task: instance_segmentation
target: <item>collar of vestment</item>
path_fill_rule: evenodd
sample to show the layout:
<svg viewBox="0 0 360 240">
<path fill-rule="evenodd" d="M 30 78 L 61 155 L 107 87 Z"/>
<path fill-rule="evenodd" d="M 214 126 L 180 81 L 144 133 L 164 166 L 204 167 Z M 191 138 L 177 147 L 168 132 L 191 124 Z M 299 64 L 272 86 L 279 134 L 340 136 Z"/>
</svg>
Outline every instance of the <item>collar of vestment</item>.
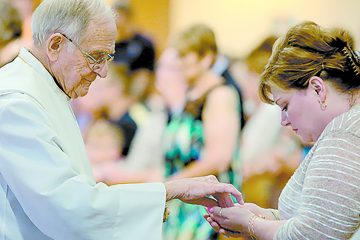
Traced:
<svg viewBox="0 0 360 240">
<path fill-rule="evenodd" d="M 26 49 L 22 48 L 19 53 L 18 57 L 23 61 L 30 67 L 31 67 L 34 72 L 42 78 L 46 80 L 52 89 L 59 97 L 69 101 L 72 99 L 61 89 L 59 87 L 56 83 L 54 78 L 43 65 L 39 60 Z"/>
</svg>

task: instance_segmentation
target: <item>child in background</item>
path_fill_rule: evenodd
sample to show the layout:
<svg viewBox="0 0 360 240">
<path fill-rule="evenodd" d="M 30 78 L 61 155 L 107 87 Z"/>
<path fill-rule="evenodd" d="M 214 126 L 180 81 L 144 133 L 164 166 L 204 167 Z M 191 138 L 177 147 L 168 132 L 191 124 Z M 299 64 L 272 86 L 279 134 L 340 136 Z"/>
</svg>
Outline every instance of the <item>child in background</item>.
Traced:
<svg viewBox="0 0 360 240">
<path fill-rule="evenodd" d="M 89 160 L 93 167 L 94 174 L 97 181 L 103 180 L 106 176 L 103 176 L 104 168 L 107 168 L 121 160 L 122 156 L 120 155 L 123 142 L 123 135 L 120 129 L 115 126 L 111 123 L 103 119 L 101 119 L 94 122 L 89 128 L 84 138 L 85 142 L 86 149 L 88 154 Z"/>
</svg>

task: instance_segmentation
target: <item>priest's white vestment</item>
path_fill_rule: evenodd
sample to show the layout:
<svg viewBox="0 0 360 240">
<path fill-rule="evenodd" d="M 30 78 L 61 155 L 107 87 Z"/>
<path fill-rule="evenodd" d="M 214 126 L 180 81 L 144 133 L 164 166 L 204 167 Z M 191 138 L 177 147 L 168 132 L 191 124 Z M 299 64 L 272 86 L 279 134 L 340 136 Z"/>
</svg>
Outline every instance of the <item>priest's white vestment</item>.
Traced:
<svg viewBox="0 0 360 240">
<path fill-rule="evenodd" d="M 143 184 L 127 184 L 108 186 L 104 184 L 95 182 L 87 157 L 79 128 L 70 105 L 70 100 L 58 87 L 49 73 L 39 61 L 26 49 L 21 49 L 19 56 L 11 63 L 0 69 L 0 240 L 6 239 L 15 240 L 39 240 L 48 239 L 71 240 L 91 239 L 102 240 L 120 239 L 131 240 L 161 240 L 162 219 L 165 206 L 165 189 L 163 183 Z"/>
</svg>

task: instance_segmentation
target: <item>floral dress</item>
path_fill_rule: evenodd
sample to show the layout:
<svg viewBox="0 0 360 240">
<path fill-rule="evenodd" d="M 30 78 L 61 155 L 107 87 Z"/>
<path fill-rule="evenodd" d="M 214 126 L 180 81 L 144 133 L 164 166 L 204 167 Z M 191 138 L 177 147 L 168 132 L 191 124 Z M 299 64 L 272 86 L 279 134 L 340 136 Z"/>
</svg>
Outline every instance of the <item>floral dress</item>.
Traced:
<svg viewBox="0 0 360 240">
<path fill-rule="evenodd" d="M 209 90 L 200 98 L 194 101 L 188 101 L 182 113 L 171 117 L 165 131 L 164 142 L 164 148 L 166 163 L 166 176 L 170 176 L 183 169 L 195 161 L 201 159 L 201 152 L 204 145 L 204 132 L 202 118 L 202 113 L 207 97 L 212 90 L 219 86 L 219 84 Z M 167 222 L 164 225 L 164 239 L 169 240 L 187 240 L 194 239 L 198 240 L 207 239 L 217 239 L 217 235 L 203 217 L 206 212 L 203 207 L 186 204 L 179 201 L 172 201 L 169 206 L 170 210 L 170 215 Z M 233 159 L 228 171 L 222 173 L 217 176 L 219 181 L 231 183 L 235 185 L 238 189 L 242 179 L 233 171 L 238 168 L 239 163 L 238 154 L 238 148 L 234 152 Z"/>
</svg>

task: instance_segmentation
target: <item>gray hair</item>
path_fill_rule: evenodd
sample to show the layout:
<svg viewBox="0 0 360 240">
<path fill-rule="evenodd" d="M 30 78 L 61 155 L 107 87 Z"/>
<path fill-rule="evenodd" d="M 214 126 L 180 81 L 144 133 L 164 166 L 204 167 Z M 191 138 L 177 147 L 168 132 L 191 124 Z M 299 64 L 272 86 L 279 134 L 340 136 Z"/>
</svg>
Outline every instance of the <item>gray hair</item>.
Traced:
<svg viewBox="0 0 360 240">
<path fill-rule="evenodd" d="M 102 0 L 44 0 L 34 12 L 32 19 L 32 36 L 35 46 L 41 46 L 51 34 L 59 32 L 67 36 L 78 43 L 87 32 L 90 22 L 95 22 L 100 25 L 115 21 L 115 12 Z"/>
</svg>

